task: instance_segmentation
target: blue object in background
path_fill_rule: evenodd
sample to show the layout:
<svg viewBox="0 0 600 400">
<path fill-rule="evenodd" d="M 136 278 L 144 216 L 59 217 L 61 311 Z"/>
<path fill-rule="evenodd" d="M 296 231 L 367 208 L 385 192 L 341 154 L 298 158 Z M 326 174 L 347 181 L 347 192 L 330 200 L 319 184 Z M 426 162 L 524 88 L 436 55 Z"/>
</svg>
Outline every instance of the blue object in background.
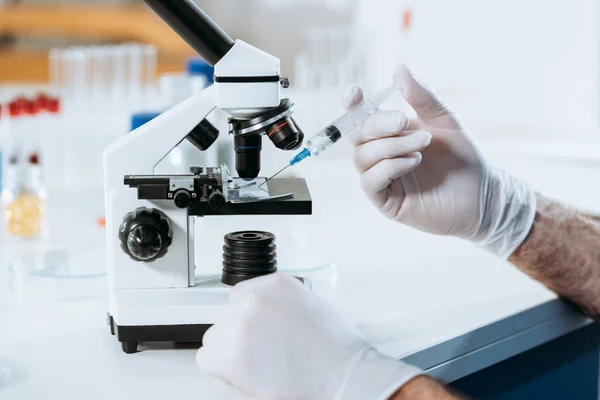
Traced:
<svg viewBox="0 0 600 400">
<path fill-rule="evenodd" d="M 198 57 L 188 58 L 186 68 L 188 75 L 193 76 L 203 76 L 206 80 L 208 87 L 214 83 L 214 67 L 207 63 L 204 59 Z"/>
<path fill-rule="evenodd" d="M 143 112 L 141 113 L 136 113 L 131 116 L 131 120 L 130 131 L 132 131 L 140 127 L 148 122 L 152 120 L 161 114 L 161 112 Z"/>
<path fill-rule="evenodd" d="M 203 59 L 199 57 L 192 57 L 187 60 L 186 67 L 186 72 L 189 77 L 203 77 L 206 83 L 208 87 L 214 83 L 214 67 L 209 64 Z M 160 115 L 163 112 L 139 112 L 141 113 L 136 113 L 131 116 L 130 132 L 145 124 Z"/>
<path fill-rule="evenodd" d="M 593 324 L 528 351 L 451 383 L 451 387 L 475 400 L 528 400 L 532 399 L 555 400 L 598 400 L 600 325 Z"/>
</svg>

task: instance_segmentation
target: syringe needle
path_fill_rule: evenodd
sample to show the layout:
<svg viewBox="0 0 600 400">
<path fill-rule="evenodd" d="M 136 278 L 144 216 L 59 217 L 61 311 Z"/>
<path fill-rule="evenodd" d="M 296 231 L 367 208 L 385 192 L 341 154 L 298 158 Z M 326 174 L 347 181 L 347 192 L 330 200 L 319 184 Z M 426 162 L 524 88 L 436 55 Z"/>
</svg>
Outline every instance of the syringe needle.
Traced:
<svg viewBox="0 0 600 400">
<path fill-rule="evenodd" d="M 287 165 L 276 173 L 270 177 L 264 182 L 257 187 L 260 187 L 264 185 L 272 179 L 281 173 L 290 166 L 289 164 Z"/>
</svg>

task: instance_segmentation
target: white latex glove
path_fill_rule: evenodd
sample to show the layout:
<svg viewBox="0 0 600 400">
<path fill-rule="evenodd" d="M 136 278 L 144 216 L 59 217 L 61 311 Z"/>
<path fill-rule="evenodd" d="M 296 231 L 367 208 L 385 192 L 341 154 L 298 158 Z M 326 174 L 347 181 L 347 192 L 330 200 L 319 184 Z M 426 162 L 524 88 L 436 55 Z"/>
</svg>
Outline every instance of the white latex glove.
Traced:
<svg viewBox="0 0 600 400">
<path fill-rule="evenodd" d="M 367 195 L 381 212 L 392 219 L 429 233 L 454 236 L 467 239 L 504 259 L 511 255 L 524 240 L 531 228 L 535 212 L 535 197 L 527 185 L 504 172 L 488 165 L 470 137 L 454 116 L 442 103 L 431 90 L 417 81 L 405 66 L 398 68 L 396 78 L 403 81 L 402 95 L 417 113 L 417 118 L 410 120 L 402 111 L 385 111 L 372 115 L 360 130 L 350 135 L 355 147 L 354 161 L 361 178 L 362 187 Z M 359 86 L 353 86 L 347 92 L 344 102 L 345 107 L 349 108 L 363 100 L 363 93 Z"/>
<path fill-rule="evenodd" d="M 262 399 L 384 400 L 392 395 L 404 384 L 422 372 L 418 369 L 381 354 L 369 345 L 358 330 L 323 299 L 314 294 L 294 278 L 280 274 L 272 274 L 267 276 L 248 280 L 237 285 L 231 290 L 229 310 L 226 315 L 208 330 L 203 339 L 203 347 L 198 350 L 196 360 L 200 369 L 221 379 L 244 392 Z"/>
</svg>

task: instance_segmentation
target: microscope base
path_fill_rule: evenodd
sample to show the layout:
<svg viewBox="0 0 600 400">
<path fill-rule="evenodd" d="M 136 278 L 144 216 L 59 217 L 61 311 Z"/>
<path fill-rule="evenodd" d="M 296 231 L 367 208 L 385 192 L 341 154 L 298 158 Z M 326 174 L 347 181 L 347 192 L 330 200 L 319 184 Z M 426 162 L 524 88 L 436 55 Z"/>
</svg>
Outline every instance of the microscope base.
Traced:
<svg viewBox="0 0 600 400">
<path fill-rule="evenodd" d="M 212 325 L 208 324 L 186 325 L 129 326 L 118 326 L 114 321 L 113 317 L 109 315 L 109 321 L 111 332 L 121 344 L 123 351 L 128 354 L 132 354 L 137 352 L 137 347 L 139 342 L 167 342 L 196 344 L 200 347 L 204 333 Z"/>
<path fill-rule="evenodd" d="M 135 353 L 139 342 L 201 343 L 204 334 L 214 321 L 218 320 L 227 310 L 229 294 L 231 287 L 222 283 L 220 277 L 214 276 L 196 277 L 195 286 L 183 288 L 153 289 L 128 289 L 116 290 L 111 293 L 108 321 L 112 333 L 121 344 L 123 351 L 128 354 Z M 297 277 L 309 290 L 312 286 L 308 279 Z"/>
<path fill-rule="evenodd" d="M 137 343 L 143 342 L 201 343 L 204 334 L 214 321 L 225 312 L 231 287 L 222 283 L 219 276 L 206 275 L 197 277 L 195 286 L 183 288 L 153 289 L 135 289 L 115 290 L 111 295 L 111 305 L 108 316 L 111 332 L 121 344 L 124 352 L 129 354 L 137 352 Z"/>
</svg>

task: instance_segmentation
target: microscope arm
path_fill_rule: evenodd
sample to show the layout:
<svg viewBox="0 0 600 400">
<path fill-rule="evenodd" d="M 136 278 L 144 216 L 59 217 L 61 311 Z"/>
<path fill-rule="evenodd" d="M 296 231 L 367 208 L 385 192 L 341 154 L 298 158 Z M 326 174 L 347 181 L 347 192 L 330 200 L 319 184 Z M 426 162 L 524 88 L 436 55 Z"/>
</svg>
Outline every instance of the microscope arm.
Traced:
<svg viewBox="0 0 600 400">
<path fill-rule="evenodd" d="M 104 151 L 104 171 L 105 193 L 107 200 L 111 193 L 123 185 L 123 179 L 125 175 L 152 175 L 157 164 L 165 157 L 180 143 L 185 139 L 194 128 L 198 126 L 215 107 L 215 88 L 212 86 L 174 107 L 132 132 L 128 133 L 106 147 Z"/>
</svg>

